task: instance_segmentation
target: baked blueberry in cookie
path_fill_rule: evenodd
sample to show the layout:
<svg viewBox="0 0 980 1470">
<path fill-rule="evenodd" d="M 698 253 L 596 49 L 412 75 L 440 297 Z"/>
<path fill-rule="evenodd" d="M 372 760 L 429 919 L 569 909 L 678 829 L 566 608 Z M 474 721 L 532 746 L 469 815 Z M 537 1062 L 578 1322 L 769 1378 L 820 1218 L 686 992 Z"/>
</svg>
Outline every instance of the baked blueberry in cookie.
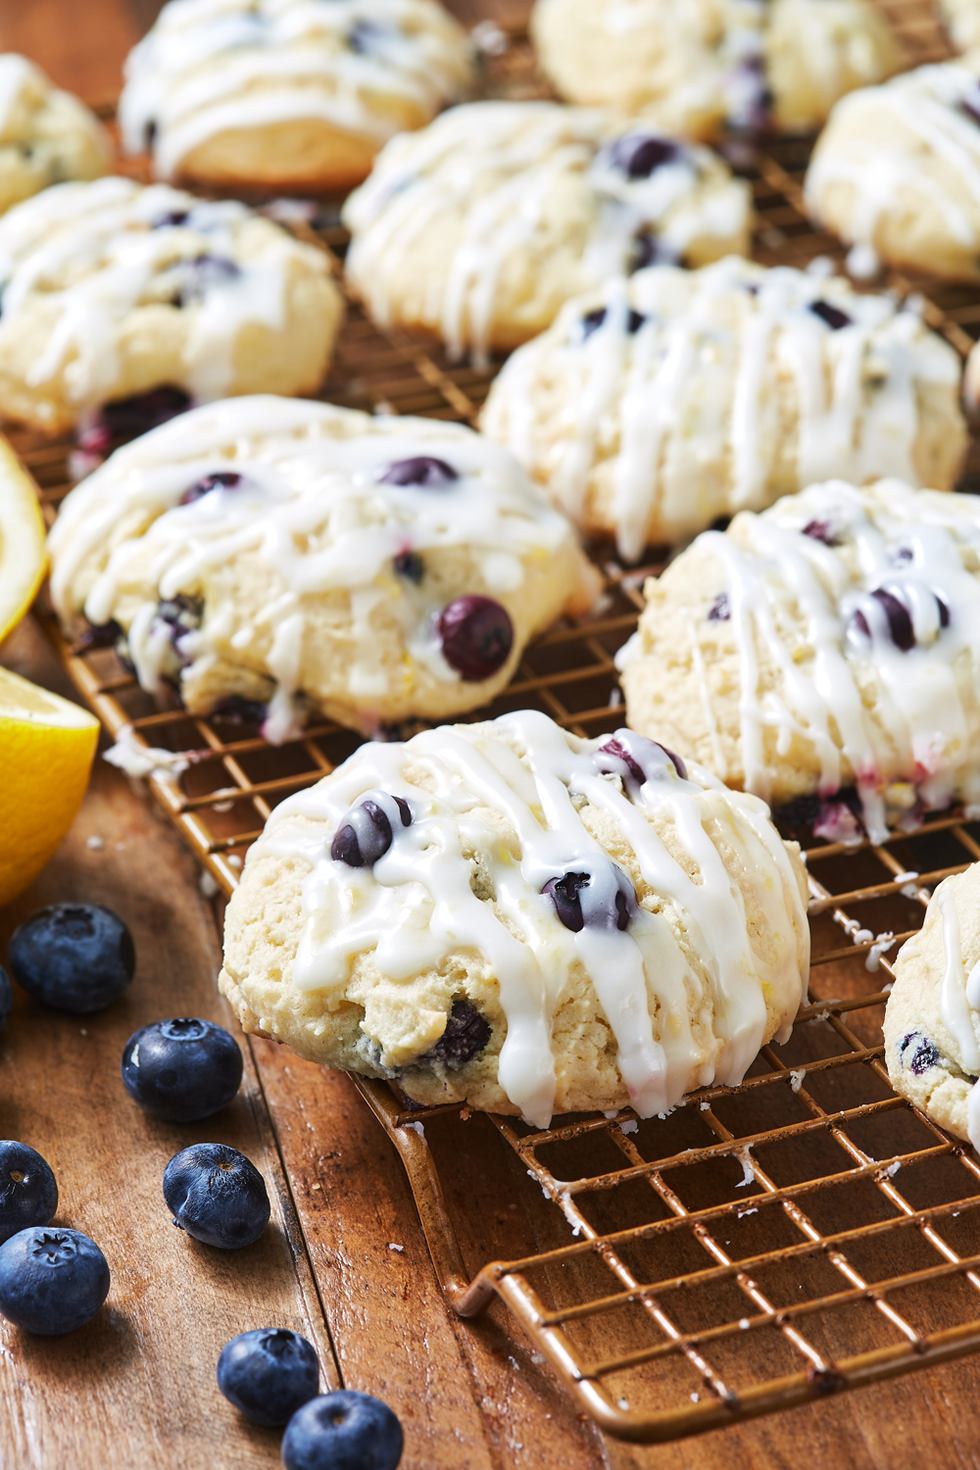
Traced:
<svg viewBox="0 0 980 1470">
<path fill-rule="evenodd" d="M 38 66 L 19 54 L 7 53 L 0 55 L 0 213 L 55 184 L 73 180 L 93 180 L 105 174 L 111 166 L 112 150 L 111 140 L 93 113 L 71 94 L 55 88 Z"/>
<path fill-rule="evenodd" d="M 190 712 L 259 720 L 268 740 L 291 737 L 316 712 L 373 734 L 410 717 L 438 718 L 480 706 L 506 685 L 528 640 L 566 609 L 586 611 L 599 589 L 571 526 L 534 488 L 508 453 L 465 428 L 432 420 L 368 415 L 319 403 L 258 395 L 196 408 L 119 450 L 64 500 L 51 538 L 53 594 L 61 617 L 72 633 L 116 625 L 143 688 L 166 697 L 174 689 Z"/>
<path fill-rule="evenodd" d="M 787 1036 L 804 990 L 809 955 L 804 872 L 796 845 L 782 842 L 758 799 L 735 792 L 630 729 L 587 741 L 564 731 L 543 713 L 523 711 L 488 722 L 431 728 L 405 742 L 369 742 L 315 787 L 279 805 L 249 856 L 227 914 L 221 986 L 247 1031 L 275 1036 L 315 1062 L 397 1081 L 401 1093 L 421 1104 L 462 1101 L 546 1125 L 555 1112 L 632 1105 L 641 1116 L 666 1112 L 688 1091 L 714 1082 L 737 1083 L 766 1038 Z"/>
</svg>

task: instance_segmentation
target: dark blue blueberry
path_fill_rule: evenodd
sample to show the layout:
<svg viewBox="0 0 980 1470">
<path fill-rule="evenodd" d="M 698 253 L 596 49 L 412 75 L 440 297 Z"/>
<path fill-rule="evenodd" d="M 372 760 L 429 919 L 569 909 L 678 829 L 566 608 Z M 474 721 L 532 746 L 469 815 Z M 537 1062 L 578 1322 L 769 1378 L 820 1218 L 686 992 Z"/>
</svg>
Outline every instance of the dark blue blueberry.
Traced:
<svg viewBox="0 0 980 1470">
<path fill-rule="evenodd" d="M 203 614 L 203 600 L 184 594 L 178 594 L 173 598 L 159 602 L 156 613 L 156 621 L 166 624 L 170 629 L 170 643 L 176 649 L 179 641 L 185 634 L 200 627 Z"/>
<path fill-rule="evenodd" d="M 9 944 L 9 962 L 15 980 L 33 997 L 53 1007 L 80 1015 L 103 1009 L 121 996 L 133 980 L 136 958 L 131 932 L 117 915 L 104 906 L 86 903 L 61 903 L 41 908 L 15 930 Z"/>
<path fill-rule="evenodd" d="M 980 88 L 973 82 L 970 90 L 959 104 L 960 110 L 975 123 L 980 123 Z"/>
<path fill-rule="evenodd" d="M 817 300 L 809 304 L 809 311 L 825 322 L 828 327 L 836 331 L 852 324 L 853 319 L 845 312 L 823 300 Z"/>
<path fill-rule="evenodd" d="M 181 505 L 191 504 L 216 489 L 222 488 L 229 489 L 240 487 L 243 477 L 240 473 L 228 471 L 219 471 L 208 475 L 196 482 L 185 491 L 180 500 Z"/>
<path fill-rule="evenodd" d="M 937 594 L 934 594 L 936 602 L 940 625 L 943 629 L 949 626 L 950 618 L 950 611 L 948 605 Z"/>
<path fill-rule="evenodd" d="M 459 1068 L 485 1049 L 492 1035 L 492 1028 L 483 1015 L 469 1002 L 461 998 L 453 1000 L 450 1016 L 443 1034 L 421 1061 L 441 1061 L 450 1071 Z"/>
<path fill-rule="evenodd" d="M 605 307 L 593 309 L 581 318 L 582 339 L 586 340 L 600 327 L 604 324 L 608 313 Z M 635 334 L 646 321 L 646 317 L 630 307 L 626 325 L 626 329 L 629 335 Z"/>
<path fill-rule="evenodd" d="M 371 866 L 389 850 L 393 839 L 392 818 L 400 821 L 403 828 L 412 824 L 412 813 L 408 801 L 399 797 L 386 798 L 383 793 L 377 792 L 367 796 L 348 812 L 331 842 L 331 858 L 352 867 Z M 397 808 L 398 818 L 386 811 L 381 802 L 391 800 Z"/>
<path fill-rule="evenodd" d="M 183 1150 L 170 1160 L 163 1174 L 163 1194 L 176 1226 L 198 1241 L 223 1249 L 237 1249 L 251 1244 L 260 1237 L 269 1221 L 271 1210 L 267 1191 L 261 1174 L 244 1154 L 225 1144 L 199 1143 Z"/>
<path fill-rule="evenodd" d="M 226 257 L 205 254 L 181 263 L 178 269 L 180 287 L 174 304 L 181 308 L 201 302 L 207 293 L 216 286 L 224 284 L 240 276 L 240 269 L 234 261 Z"/>
<path fill-rule="evenodd" d="M 7 1140 L 0 1142 L 0 1243 L 25 1228 L 47 1225 L 56 1213 L 59 1194 L 54 1174 L 44 1158 L 32 1148 L 18 1141 Z"/>
<path fill-rule="evenodd" d="M 632 784 L 639 787 L 649 780 L 657 778 L 663 772 L 663 757 L 667 758 L 673 765 L 678 775 L 683 779 L 687 778 L 686 765 L 680 756 L 661 744 L 627 729 L 619 730 L 594 753 L 598 768 L 602 771 L 612 771 L 624 778 L 624 784 Z"/>
<path fill-rule="evenodd" d="M 442 610 L 437 620 L 436 629 L 446 661 L 466 681 L 479 682 L 489 678 L 502 667 L 510 655 L 513 644 L 513 626 L 506 609 L 494 600 L 480 595 L 468 595 L 456 599 Z"/>
<path fill-rule="evenodd" d="M 228 1104 L 240 1088 L 244 1062 L 238 1045 L 226 1030 L 208 1021 L 194 1018 L 178 1018 L 155 1022 L 136 1031 L 125 1044 L 121 1066 L 122 1081 L 131 1097 L 147 1112 L 168 1122 L 190 1122 L 210 1116 Z"/>
<path fill-rule="evenodd" d="M 152 221 L 151 228 L 155 230 L 162 228 L 180 226 L 186 223 L 189 216 L 189 210 L 177 210 L 163 213 Z"/>
<path fill-rule="evenodd" d="M 676 160 L 681 152 L 678 144 L 670 140 L 648 135 L 629 134 L 616 140 L 612 146 L 610 155 L 613 165 L 632 179 L 647 179 L 660 168 Z"/>
<path fill-rule="evenodd" d="M 396 556 L 394 560 L 394 567 L 397 574 L 416 585 L 420 584 L 424 575 L 424 564 L 421 557 L 413 551 L 404 551 Z"/>
<path fill-rule="evenodd" d="M 624 872 L 613 862 L 597 865 L 593 872 L 570 872 L 549 880 L 541 891 L 552 899 L 559 921 L 571 931 L 577 933 L 586 927 L 625 931 L 636 908 L 635 890 Z"/>
<path fill-rule="evenodd" d="M 913 562 L 915 558 L 915 553 L 912 547 L 903 546 L 898 548 L 891 554 L 890 559 L 894 564 L 905 564 Z"/>
<path fill-rule="evenodd" d="M 884 588 L 877 588 L 870 594 L 881 606 L 886 613 L 890 636 L 897 647 L 903 651 L 909 651 L 915 644 L 914 631 L 910 612 L 896 596 Z M 864 613 L 859 608 L 854 615 L 854 623 L 865 636 L 870 637 L 870 629 Z"/>
<path fill-rule="evenodd" d="M 13 992 L 10 979 L 5 969 L 0 965 L 0 1030 L 4 1029 L 10 1014 L 13 1002 Z"/>
<path fill-rule="evenodd" d="M 263 702 L 250 700 L 238 695 L 231 695 L 223 698 L 216 703 L 211 712 L 211 716 L 233 726 L 244 726 L 259 725 L 265 720 L 267 713 L 267 705 Z"/>
<path fill-rule="evenodd" d="M 142 434 L 184 412 L 191 407 L 191 397 L 178 387 L 165 386 L 132 397 L 104 404 L 100 412 L 101 422 L 112 435 L 125 437 Z"/>
<path fill-rule="evenodd" d="M 721 622 L 730 620 L 731 615 L 729 595 L 727 591 L 722 591 L 716 596 L 707 613 L 707 620 L 713 622 Z"/>
<path fill-rule="evenodd" d="M 915 1076 L 919 1076 L 940 1062 L 941 1054 L 935 1044 L 917 1032 L 906 1034 L 899 1045 L 899 1052 L 904 1065 L 908 1067 Z M 912 1056 L 907 1058 L 906 1052 L 911 1048 Z"/>
<path fill-rule="evenodd" d="M 645 232 L 636 236 L 628 269 L 630 273 L 657 264 L 674 262 L 676 257 L 655 234 Z"/>
<path fill-rule="evenodd" d="M 358 54 L 368 54 L 377 49 L 377 43 L 382 33 L 382 28 L 368 20 L 359 20 L 353 25 L 347 35 L 347 44 L 350 50 Z"/>
<path fill-rule="evenodd" d="M 402 1455 L 405 1438 L 398 1418 L 388 1406 L 371 1395 L 344 1389 L 309 1400 L 291 1419 L 282 1440 L 281 1453 L 284 1470 L 396 1470 Z"/>
<path fill-rule="evenodd" d="M 300 1408 L 317 1394 L 319 1383 L 319 1368 L 315 1349 L 303 1336 L 289 1330 L 266 1328 L 244 1332 L 228 1342 L 221 1351 L 216 1370 L 218 1387 L 225 1397 L 252 1422 L 268 1426 L 285 1425 Z"/>
<path fill-rule="evenodd" d="M 123 636 L 123 629 L 114 619 L 102 625 L 90 625 L 82 634 L 78 641 L 77 647 L 80 652 L 110 647 L 114 647 Z"/>
<path fill-rule="evenodd" d="M 417 486 L 425 488 L 438 488 L 452 483 L 458 480 L 459 476 L 455 469 L 443 460 L 430 456 L 418 456 L 394 462 L 386 468 L 379 477 L 379 482 L 399 486 Z"/>
<path fill-rule="evenodd" d="M 35 1334 L 49 1336 L 64 1334 L 84 1325 L 98 1312 L 106 1298 L 110 1283 L 109 1267 L 100 1249 L 89 1237 L 72 1229 L 30 1228 L 19 1231 L 0 1246 L 0 1313 L 16 1325 Z"/>
<path fill-rule="evenodd" d="M 813 519 L 803 529 L 803 534 L 822 543 L 831 548 L 839 546 L 840 542 L 829 521 Z"/>
</svg>

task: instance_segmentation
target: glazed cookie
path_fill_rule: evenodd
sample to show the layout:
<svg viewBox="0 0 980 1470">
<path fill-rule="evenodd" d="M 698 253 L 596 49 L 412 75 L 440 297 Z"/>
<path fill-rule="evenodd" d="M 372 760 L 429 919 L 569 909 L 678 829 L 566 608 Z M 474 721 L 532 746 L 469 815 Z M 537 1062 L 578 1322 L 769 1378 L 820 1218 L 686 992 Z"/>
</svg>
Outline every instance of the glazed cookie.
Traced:
<svg viewBox="0 0 980 1470">
<path fill-rule="evenodd" d="M 472 47 L 464 31 L 436 0 L 171 0 L 127 61 L 120 111 L 124 145 L 134 154 L 151 145 L 157 176 L 236 189 L 318 192 L 346 190 L 366 177 L 378 148 L 399 131 L 423 127 L 444 105 L 465 95 L 473 80 Z"/>
<path fill-rule="evenodd" d="M 69 180 L 93 180 L 105 174 L 111 163 L 112 152 L 109 138 L 93 113 L 73 96 L 54 87 L 38 67 L 20 55 L 9 53 L 0 55 L 0 212 L 54 184 Z"/>
<path fill-rule="evenodd" d="M 584 612 L 599 589 L 568 522 L 549 507 L 508 454 L 466 428 L 429 419 L 376 417 L 326 404 L 265 396 L 237 399 L 199 408 L 123 447 L 65 499 L 51 535 L 52 597 L 66 628 L 83 614 L 108 642 L 122 638 L 143 687 L 156 693 L 174 685 L 188 710 L 200 715 L 243 700 L 263 705 L 265 737 L 274 743 L 296 735 L 307 713 L 318 712 L 368 732 L 413 715 L 434 718 L 470 710 L 492 698 L 512 676 L 526 642 L 568 607 Z"/>
<path fill-rule="evenodd" d="M 959 61 L 918 68 L 881 86 L 856 91 L 837 104 L 817 144 L 805 181 L 805 198 L 812 217 L 852 247 L 848 265 L 854 275 L 872 276 L 882 263 L 915 268 L 943 278 L 980 281 L 980 53 Z"/>
<path fill-rule="evenodd" d="M 710 150 L 661 138 L 641 123 L 618 121 L 598 110 L 566 108 L 553 103 L 493 101 L 456 107 L 421 132 L 393 139 L 382 152 L 367 183 L 350 197 L 342 215 L 354 238 L 347 259 L 348 277 L 379 324 L 399 323 L 440 334 L 455 355 L 470 347 L 479 360 L 490 347 L 512 347 L 545 329 L 566 299 L 597 286 L 605 279 L 662 258 L 697 266 L 731 252 L 746 253 L 751 219 L 750 192 Z"/>
<path fill-rule="evenodd" d="M 126 403 L 139 415 L 131 400 L 167 386 L 175 406 L 263 389 L 294 393 L 313 392 L 323 378 L 342 313 L 342 300 L 323 252 L 294 240 L 286 231 L 235 202 L 205 202 L 161 184 L 144 188 L 125 178 L 111 177 L 87 184 L 62 184 L 14 208 L 0 222 L 0 413 L 52 433 L 91 423 L 100 405 Z"/>
<path fill-rule="evenodd" d="M 646 545 L 678 541 L 743 508 L 759 509 L 834 472 L 860 482 L 889 474 L 916 484 L 952 487 L 968 438 L 958 400 L 960 362 L 955 350 L 889 297 L 856 294 L 845 280 L 728 258 L 695 272 L 656 265 L 566 304 L 552 328 L 511 356 L 492 386 L 483 415 L 483 431 L 508 447 L 561 508 L 589 535 L 615 535 L 621 557 L 636 561 Z"/>
<path fill-rule="evenodd" d="M 980 0 L 938 0 L 938 9 L 953 43 L 960 51 L 967 51 L 980 45 Z"/>
<path fill-rule="evenodd" d="M 913 830 L 926 810 L 943 808 L 954 800 L 980 805 L 980 497 L 911 489 L 896 481 L 882 481 L 861 490 L 835 480 L 781 500 L 763 513 L 741 512 L 725 532 L 705 532 L 644 590 L 648 601 L 637 634 L 619 655 L 630 725 L 700 760 L 729 784 L 755 792 L 776 807 L 806 796 L 800 815 L 831 840 L 861 840 L 861 824 L 874 841 L 884 840 L 891 825 Z"/>
<path fill-rule="evenodd" d="M 716 1083 L 737 1084 L 767 1038 L 786 1039 L 805 990 L 809 956 L 805 874 L 796 845 L 781 842 L 761 801 L 727 791 L 708 775 L 626 729 L 591 741 L 566 733 L 541 712 L 525 711 L 484 723 L 427 730 L 404 744 L 367 744 L 314 788 L 283 802 L 252 849 L 227 912 L 224 967 L 218 982 L 248 1031 L 275 1036 L 307 1059 L 370 1076 L 396 1078 L 411 1099 L 430 1104 L 459 1101 L 547 1126 L 553 1113 L 633 1106 L 641 1117 L 668 1111 L 690 1090 Z"/>
<path fill-rule="evenodd" d="M 941 882 L 931 897 L 922 929 L 904 944 L 895 962 L 895 981 L 888 1000 L 884 1019 L 885 1061 L 893 1087 L 941 1126 L 980 1150 L 980 923 L 980 863 Z"/>
<path fill-rule="evenodd" d="M 867 0 L 670 0 L 537 0 L 530 23 L 541 65 L 563 97 L 575 103 L 608 106 L 634 115 L 643 114 L 669 132 L 710 140 L 726 126 L 751 131 L 805 132 L 820 127 L 837 99 L 854 88 L 880 82 L 901 68 L 902 55 L 885 19 Z"/>
</svg>

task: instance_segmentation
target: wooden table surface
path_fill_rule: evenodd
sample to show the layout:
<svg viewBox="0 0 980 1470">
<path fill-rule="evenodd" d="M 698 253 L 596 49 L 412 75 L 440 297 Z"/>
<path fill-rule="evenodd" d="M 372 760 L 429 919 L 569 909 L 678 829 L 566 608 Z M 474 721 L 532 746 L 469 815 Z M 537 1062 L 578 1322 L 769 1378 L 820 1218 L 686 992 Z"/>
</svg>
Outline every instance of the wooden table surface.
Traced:
<svg viewBox="0 0 980 1470">
<path fill-rule="evenodd" d="M 195 862 L 154 807 L 118 772 L 98 760 L 85 806 L 60 851 L 33 888 L 0 917 L 0 957 L 13 926 L 44 902 L 80 898 L 109 904 L 131 925 L 140 963 L 128 996 L 105 1012 L 84 1020 L 48 1013 L 21 994 L 0 1045 L 0 1134 L 29 1141 L 51 1161 L 62 1189 L 57 1221 L 84 1230 L 102 1245 L 112 1268 L 108 1305 L 90 1325 L 62 1339 L 34 1339 L 0 1322 L 0 1466 L 10 1470 L 101 1470 L 110 1463 L 145 1470 L 255 1470 L 278 1465 L 278 1433 L 246 1425 L 216 1391 L 213 1368 L 224 1341 L 249 1327 L 284 1324 L 304 1333 L 318 1346 L 325 1385 L 364 1389 L 390 1402 L 406 1428 L 405 1470 L 558 1470 L 722 1470 L 726 1467 L 963 1467 L 980 1465 L 980 1365 L 972 1359 L 673 1446 L 646 1449 L 607 1440 L 577 1412 L 498 1301 L 474 1322 L 460 1322 L 441 1298 L 406 1181 L 393 1148 L 345 1076 L 325 1073 L 268 1042 L 251 1042 L 241 1095 L 215 1121 L 180 1128 L 153 1121 L 128 1101 L 117 1075 L 123 1043 L 135 1028 L 163 1015 L 199 1014 L 237 1029 L 213 984 L 220 957 L 218 916 L 201 894 Z M 0 49 L 19 49 L 42 63 L 56 80 L 98 104 L 116 96 L 123 57 L 160 6 L 146 0 L 0 0 Z M 274 1200 L 272 1226 L 254 1247 L 227 1255 L 198 1245 L 173 1229 L 160 1192 L 163 1166 L 180 1147 L 214 1138 L 242 1148 L 262 1169 Z M 483 1159 L 462 1160 L 448 1193 L 456 1198 L 463 1252 L 478 1263 L 505 1249 L 514 1232 L 512 1162 L 488 1148 Z M 37 627 L 29 621 L 5 644 L 7 665 L 65 693 L 64 678 Z M 487 1209 L 468 1209 L 460 1191 L 478 1168 Z M 498 0 L 495 14 L 506 20 L 521 14 L 521 0 Z"/>
</svg>

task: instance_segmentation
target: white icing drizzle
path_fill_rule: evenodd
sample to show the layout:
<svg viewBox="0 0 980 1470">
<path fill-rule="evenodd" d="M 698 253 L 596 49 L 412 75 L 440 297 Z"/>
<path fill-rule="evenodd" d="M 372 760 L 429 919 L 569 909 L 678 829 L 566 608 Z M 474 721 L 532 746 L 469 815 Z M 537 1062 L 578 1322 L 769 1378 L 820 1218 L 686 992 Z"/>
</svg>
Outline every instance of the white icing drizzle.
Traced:
<svg viewBox="0 0 980 1470">
<path fill-rule="evenodd" d="M 622 730 L 616 738 L 643 746 L 644 784 L 602 774 L 593 754 L 609 737 L 586 742 L 564 732 L 542 713 L 523 711 L 486 724 L 429 729 L 405 744 L 366 744 L 326 780 L 278 807 L 247 861 L 266 853 L 304 857 L 313 867 L 303 887 L 304 926 L 291 981 L 298 989 L 322 992 L 326 1006 L 346 986 L 355 956 L 369 953 L 380 972 L 397 982 L 444 963 L 456 950 L 480 957 L 498 983 L 508 1030 L 499 1061 L 499 1084 L 529 1122 L 546 1127 L 553 1111 L 556 1083 L 551 1038 L 553 1014 L 578 966 L 587 971 L 617 1043 L 619 1070 L 640 1116 L 666 1112 L 693 1086 L 740 1082 L 766 1034 L 767 996 L 785 1040 L 803 994 L 810 944 L 804 906 L 789 856 L 759 801 L 727 790 L 700 769 L 684 780 L 660 749 Z M 662 913 L 639 907 L 624 931 L 607 922 L 586 923 L 577 934 L 563 926 L 543 885 L 569 872 L 589 872 L 600 909 L 611 912 L 617 871 L 582 820 L 582 798 L 616 822 L 635 854 L 644 881 L 678 917 L 682 944 Z M 352 804 L 375 788 L 410 802 L 413 819 L 372 867 L 352 868 L 330 857 L 330 842 Z M 772 938 L 769 961 L 750 951 L 743 898 L 704 826 L 719 822 Z M 463 853 L 476 853 L 491 877 L 500 916 L 470 889 L 471 864 Z M 655 813 L 669 818 L 694 873 L 673 858 L 649 820 Z M 498 814 L 515 831 L 520 853 L 515 858 L 486 813 Z M 704 974 L 690 963 L 696 953 Z"/>
<path fill-rule="evenodd" d="M 45 85 L 45 80 L 38 68 L 24 57 L 15 53 L 0 54 L 0 139 L 7 129 L 15 105 L 26 85 L 32 81 Z"/>
<path fill-rule="evenodd" d="M 393 139 L 381 152 L 369 179 L 346 203 L 342 217 L 354 235 L 346 270 L 380 322 L 391 323 L 393 310 L 389 287 L 407 250 L 436 220 L 451 242 L 444 270 L 433 273 L 434 314 L 451 353 L 459 357 L 468 344 L 479 361 L 487 358 L 502 279 L 517 255 L 539 239 L 542 252 L 556 249 L 551 212 L 571 208 L 584 224 L 579 260 L 568 259 L 571 289 L 585 290 L 629 269 L 640 230 L 650 231 L 663 252 L 679 260 L 695 239 L 736 240 L 747 226 L 751 206 L 745 184 L 732 179 L 708 149 L 679 143 L 677 155 L 654 170 L 649 178 L 631 179 L 611 162 L 608 144 L 629 133 L 652 137 L 656 131 L 639 123 L 627 125 L 598 110 L 562 107 L 552 103 L 492 101 L 456 107 L 422 131 Z"/>
<path fill-rule="evenodd" d="M 471 50 L 464 33 L 443 9 L 429 0 L 170 0 L 147 36 L 129 54 L 120 111 L 124 145 L 129 152 L 141 152 L 151 125 L 155 128 L 155 166 L 160 177 L 173 177 L 190 151 L 218 134 L 294 120 L 317 119 L 381 145 L 399 128 L 397 113 L 378 99 L 392 99 L 427 119 L 467 88 L 471 74 Z"/>
<path fill-rule="evenodd" d="M 492 387 L 483 418 L 483 430 L 509 447 L 578 521 L 602 445 L 615 443 L 613 515 L 620 555 L 638 560 L 651 534 L 668 541 L 698 531 L 718 513 L 770 504 L 786 452 L 777 379 L 792 376 L 798 422 L 795 452 L 796 481 L 801 488 L 834 473 L 859 482 L 884 474 L 918 485 L 913 453 L 919 428 L 917 389 L 924 384 L 947 384 L 953 402 L 961 368 L 955 350 L 924 326 L 918 314 L 881 295 L 858 295 L 842 279 L 824 279 L 786 267 L 770 269 L 731 256 L 692 273 L 657 265 L 566 305 L 553 328 L 512 355 Z M 812 306 L 841 311 L 850 321 L 834 331 Z M 602 312 L 605 318 L 585 335 L 585 314 Z M 560 424 L 554 425 L 555 398 L 561 397 Z"/>
<path fill-rule="evenodd" d="M 0 350 L 6 333 L 18 330 L 19 313 L 36 307 L 39 300 L 58 307 L 53 326 L 25 380 L 32 386 L 41 387 L 63 371 L 67 396 L 83 410 L 100 404 L 117 384 L 120 364 L 119 339 L 129 313 L 139 306 L 172 300 L 186 282 L 195 291 L 192 262 L 203 256 L 218 262 L 197 299 L 185 307 L 189 329 L 179 381 L 193 396 L 206 401 L 222 396 L 233 384 L 235 344 L 244 326 L 255 322 L 279 330 L 285 321 L 285 275 L 299 252 L 320 274 L 327 271 L 318 251 L 299 243 L 237 202 L 204 202 L 162 184 L 143 188 L 128 179 L 112 176 L 94 182 L 59 184 L 13 208 L 0 221 L 0 285 L 3 290 Z M 153 225 L 171 213 L 188 217 L 180 224 Z"/>
<path fill-rule="evenodd" d="M 96 625 L 117 616 L 128 629 L 131 653 L 143 687 L 155 690 L 170 649 L 172 627 L 160 625 L 157 600 L 199 595 L 210 577 L 242 556 L 257 559 L 271 586 L 270 600 L 245 631 L 230 625 L 231 603 L 205 608 L 204 625 L 180 638 L 184 681 L 198 678 L 226 641 L 237 648 L 254 635 L 277 688 L 263 733 L 279 742 L 296 729 L 295 694 L 318 600 L 333 590 L 349 594 L 353 625 L 343 639 L 357 651 L 350 682 L 356 695 L 383 694 L 405 669 L 386 666 L 369 614 L 385 597 L 396 607 L 411 655 L 418 657 L 444 590 L 427 591 L 393 576 L 392 560 L 403 552 L 458 545 L 482 549 L 514 592 L 524 583 L 523 559 L 569 555 L 575 536 L 567 521 L 544 501 L 507 452 L 462 427 L 427 419 L 377 418 L 321 403 L 253 395 L 199 408 L 125 446 L 65 498 L 50 537 L 53 601 L 63 620 L 80 610 Z M 380 476 L 391 463 L 424 455 L 447 462 L 458 478 L 435 487 L 380 483 Z M 179 503 L 189 488 L 207 476 L 223 473 L 243 477 L 232 487 L 219 486 L 188 504 Z M 460 680 L 433 646 L 426 662 L 439 679 Z M 134 606 L 134 591 L 148 581 L 155 589 L 152 599 Z M 120 522 L 127 527 L 124 537 L 112 537 Z"/>
<path fill-rule="evenodd" d="M 771 788 L 764 752 L 763 730 L 776 728 L 778 753 L 786 754 L 794 734 L 809 742 L 821 765 L 820 792 L 827 795 L 841 787 L 845 759 L 859 790 L 867 833 L 877 842 L 887 837 L 885 800 L 890 782 L 911 781 L 926 808 L 943 807 L 955 794 L 970 803 L 980 795 L 980 497 L 915 491 L 894 480 L 861 490 L 834 480 L 783 500 L 759 516 L 740 517 L 728 533 L 706 532 L 695 543 L 717 557 L 724 566 L 731 622 L 739 657 L 740 740 L 745 788 L 767 798 Z M 895 643 L 884 602 L 871 594 L 882 589 L 905 607 L 915 641 L 906 651 Z M 780 615 L 805 621 L 800 645 L 813 653 L 810 669 L 801 667 L 779 633 Z M 849 560 L 802 529 L 816 521 L 850 550 Z M 779 685 L 760 694 L 760 649 L 779 671 Z M 873 707 L 862 694 L 872 665 L 877 688 Z M 858 614 L 866 622 L 866 635 L 855 622 Z M 940 600 L 949 615 L 942 626 Z"/>
<path fill-rule="evenodd" d="M 814 152 L 805 181 L 805 196 L 810 212 L 819 219 L 823 192 L 841 182 L 854 185 L 846 240 L 867 254 L 855 258 L 869 270 L 877 251 L 880 220 L 895 207 L 899 191 L 906 187 L 927 200 L 927 206 L 941 216 L 953 239 L 971 253 L 980 251 L 980 122 L 961 109 L 965 99 L 980 110 L 980 83 L 975 70 L 954 62 L 920 67 L 876 87 L 857 90 L 836 103 L 827 130 Z M 874 117 L 890 112 L 898 125 L 892 136 L 885 136 L 880 125 L 864 130 L 859 119 L 863 111 Z M 936 160 L 952 173 L 956 185 L 938 178 L 929 170 Z"/>
</svg>

